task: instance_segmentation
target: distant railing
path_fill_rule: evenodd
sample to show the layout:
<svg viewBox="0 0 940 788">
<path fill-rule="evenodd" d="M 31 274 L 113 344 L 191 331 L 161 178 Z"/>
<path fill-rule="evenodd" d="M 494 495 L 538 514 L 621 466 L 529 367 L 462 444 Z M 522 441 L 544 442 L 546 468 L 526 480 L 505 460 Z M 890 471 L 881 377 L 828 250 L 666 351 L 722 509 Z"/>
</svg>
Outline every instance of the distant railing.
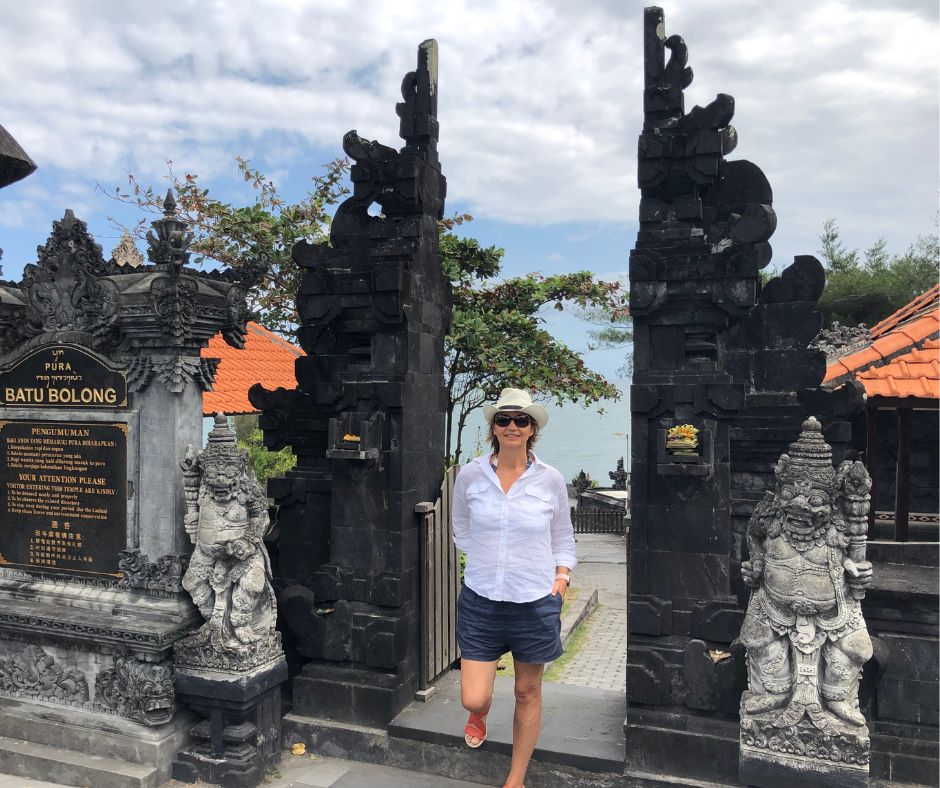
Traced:
<svg viewBox="0 0 940 788">
<path fill-rule="evenodd" d="M 436 678 L 446 671 L 459 656 L 456 639 L 456 605 L 460 587 L 460 570 L 457 550 L 453 544 L 451 533 L 451 499 L 458 467 L 450 467 L 446 473 L 436 503 L 424 502 L 415 505 L 415 512 L 419 516 L 420 566 L 420 607 L 422 649 L 420 669 L 420 690 L 426 690 Z"/>
<path fill-rule="evenodd" d="M 579 506 L 571 508 L 571 517 L 576 535 L 589 533 L 602 534 L 612 534 L 625 535 L 627 524 L 627 510 L 604 509 L 592 507 Z"/>
</svg>

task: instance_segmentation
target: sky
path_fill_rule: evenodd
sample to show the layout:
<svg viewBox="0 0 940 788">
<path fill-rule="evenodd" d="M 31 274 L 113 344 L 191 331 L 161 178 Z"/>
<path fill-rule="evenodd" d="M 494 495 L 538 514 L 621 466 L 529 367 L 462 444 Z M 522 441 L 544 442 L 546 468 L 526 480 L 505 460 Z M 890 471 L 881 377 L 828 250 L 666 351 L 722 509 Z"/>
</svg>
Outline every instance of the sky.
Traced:
<svg viewBox="0 0 940 788">
<path fill-rule="evenodd" d="M 504 274 L 590 270 L 606 278 L 626 277 L 628 256 L 637 230 L 636 141 L 642 124 L 642 3 L 629 0 L 547 0 L 414 2 L 366 0 L 277 0 L 128 3 L 121 0 L 47 1 L 4 5 L 0 37 L 1 122 L 40 167 L 34 175 L 0 192 L 0 242 L 4 278 L 16 281 L 66 207 L 86 221 L 107 255 L 119 238 L 108 216 L 131 224 L 138 217 L 105 195 L 134 174 L 141 182 L 163 188 L 168 159 L 178 172 L 195 172 L 217 197 L 235 202 L 250 195 L 233 161 L 239 155 L 273 178 L 284 195 L 298 199 L 325 162 L 342 155 L 341 138 L 347 130 L 399 147 L 396 107 L 402 75 L 415 67 L 417 44 L 431 36 L 439 42 L 440 157 L 448 183 L 447 213 L 468 212 L 476 218 L 466 232 L 505 249 Z M 865 249 L 883 236 L 891 252 L 902 252 L 916 236 L 934 231 L 938 201 L 940 58 L 937 0 L 792 0 L 781 4 L 761 0 L 687 0 L 665 5 L 666 33 L 684 37 L 696 79 L 686 91 L 686 108 L 710 102 L 718 92 L 734 95 L 739 146 L 729 158 L 751 160 L 763 169 L 775 192 L 774 268 L 781 269 L 797 254 L 816 253 L 823 221 L 835 217 L 848 247 Z M 585 324 L 552 314 L 553 330 L 575 349 L 586 349 Z M 624 350 L 588 352 L 588 364 L 609 377 L 616 376 Z"/>
</svg>

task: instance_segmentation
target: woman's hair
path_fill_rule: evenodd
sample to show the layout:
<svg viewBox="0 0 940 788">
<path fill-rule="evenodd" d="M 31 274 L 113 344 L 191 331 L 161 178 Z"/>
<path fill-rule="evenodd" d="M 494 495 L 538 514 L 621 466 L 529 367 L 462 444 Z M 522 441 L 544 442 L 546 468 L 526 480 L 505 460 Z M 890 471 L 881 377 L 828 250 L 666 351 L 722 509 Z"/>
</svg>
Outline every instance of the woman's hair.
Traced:
<svg viewBox="0 0 940 788">
<path fill-rule="evenodd" d="M 529 452 L 537 441 L 538 439 L 539 427 L 535 419 L 530 416 L 530 423 L 533 429 L 533 434 L 527 439 L 526 451 Z M 493 427 L 493 419 L 488 424 L 488 438 L 490 442 L 493 454 L 498 456 L 499 450 L 499 443 L 495 435 Z"/>
</svg>

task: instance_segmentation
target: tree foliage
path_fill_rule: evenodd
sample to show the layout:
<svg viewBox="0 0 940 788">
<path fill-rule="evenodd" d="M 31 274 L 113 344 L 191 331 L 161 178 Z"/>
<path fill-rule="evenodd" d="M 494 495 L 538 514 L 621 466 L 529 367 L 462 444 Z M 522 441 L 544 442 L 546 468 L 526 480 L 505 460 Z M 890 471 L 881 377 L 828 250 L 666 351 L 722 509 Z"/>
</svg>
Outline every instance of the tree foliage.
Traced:
<svg viewBox="0 0 940 788">
<path fill-rule="evenodd" d="M 888 252 L 886 239 L 880 239 L 862 253 L 857 249 L 848 249 L 842 241 L 836 221 L 830 218 L 824 224 L 820 237 L 821 247 L 820 254 L 827 269 L 827 283 L 819 302 L 825 326 L 834 321 L 847 325 L 865 323 L 869 328 L 936 284 L 940 273 L 940 252 L 937 233 L 917 237 L 903 254 L 893 255 Z"/>
<path fill-rule="evenodd" d="M 627 311 L 617 283 L 598 282 L 587 271 L 546 277 L 534 274 L 499 280 L 503 250 L 457 234 L 455 229 L 473 219 L 466 213 L 442 220 L 439 239 L 443 270 L 453 285 L 454 306 L 451 332 L 445 337 L 445 378 L 449 397 L 447 417 L 447 457 L 459 462 L 462 431 L 469 415 L 507 386 L 537 391 L 543 399 L 588 404 L 620 396 L 616 388 L 586 366 L 579 355 L 550 335 L 541 312 L 547 307 L 563 309 L 566 304 L 615 315 Z M 253 319 L 291 339 L 298 323 L 295 301 L 301 273 L 290 260 L 290 248 L 302 238 L 315 243 L 328 243 L 330 218 L 328 211 L 347 191 L 340 182 L 349 164 L 344 159 L 330 162 L 303 200 L 295 204 L 282 198 L 274 183 L 238 157 L 238 169 L 253 189 L 253 202 L 240 208 L 213 198 L 192 173 L 177 176 L 169 162 L 167 181 L 177 191 L 180 213 L 194 226 L 194 263 L 212 260 L 232 267 L 247 255 L 267 254 L 273 263 L 267 279 L 252 299 Z M 163 196 L 152 188 L 142 187 L 131 174 L 128 192 L 120 189 L 105 192 L 123 202 L 133 204 L 150 213 L 162 212 Z M 145 219 L 133 231 L 139 237 L 145 232 Z M 457 426 L 457 446 L 450 446 L 450 435 Z M 251 436 L 245 436 L 245 443 L 251 452 Z"/>
<path fill-rule="evenodd" d="M 604 378 L 586 367 L 581 356 L 553 337 L 545 327 L 544 308 L 564 309 L 566 303 L 581 308 L 614 311 L 623 308 L 618 284 L 596 280 L 587 271 L 551 276 L 532 274 L 497 281 L 504 250 L 494 247 L 482 248 L 475 239 L 461 239 L 446 231 L 441 242 L 443 265 L 454 286 L 453 324 L 447 339 L 445 381 L 448 389 L 447 454 L 457 463 L 462 452 L 462 434 L 469 415 L 508 386 L 539 392 L 543 398 L 559 402 L 592 404 L 602 399 L 619 399 L 619 391 Z M 450 435 L 456 434 L 456 444 L 451 446 Z"/>
<path fill-rule="evenodd" d="M 594 327 L 587 330 L 591 342 L 590 349 L 606 349 L 617 348 L 625 351 L 624 362 L 618 370 L 619 375 L 626 377 L 632 373 L 632 354 L 625 352 L 634 340 L 632 318 L 627 307 L 629 293 L 622 289 L 618 303 L 577 309 L 576 313 L 578 317 Z M 620 282 L 617 287 L 622 288 L 624 283 Z"/>
<path fill-rule="evenodd" d="M 249 305 L 253 318 L 269 329 L 286 337 L 292 337 L 297 323 L 295 296 L 298 290 L 301 272 L 291 261 L 291 248 L 301 238 L 316 244 L 328 241 L 331 216 L 329 211 L 349 190 L 341 183 L 349 165 L 346 159 L 337 159 L 326 164 L 322 175 L 312 178 L 312 188 L 296 203 L 289 202 L 280 195 L 274 182 L 250 166 L 247 160 L 236 157 L 238 172 L 251 187 L 252 199 L 248 204 L 238 207 L 215 198 L 201 184 L 196 174 L 188 173 L 179 176 L 169 161 L 166 179 L 176 194 L 178 213 L 193 227 L 194 239 L 190 247 L 197 265 L 209 260 L 236 268 L 240 261 L 262 254 L 268 255 L 270 267 L 263 281 L 249 296 Z M 150 215 L 163 213 L 163 194 L 150 187 L 143 187 L 133 175 L 128 175 L 128 191 L 117 188 L 106 193 L 122 202 L 135 205 Z M 150 223 L 144 216 L 130 232 L 138 238 L 144 237 Z"/>
<path fill-rule="evenodd" d="M 249 461 L 263 490 L 267 488 L 266 482 L 269 478 L 282 476 L 295 466 L 297 458 L 288 447 L 274 453 L 264 446 L 262 433 L 258 426 L 258 415 L 236 415 L 233 420 L 237 444 L 240 448 L 247 450 Z"/>
</svg>

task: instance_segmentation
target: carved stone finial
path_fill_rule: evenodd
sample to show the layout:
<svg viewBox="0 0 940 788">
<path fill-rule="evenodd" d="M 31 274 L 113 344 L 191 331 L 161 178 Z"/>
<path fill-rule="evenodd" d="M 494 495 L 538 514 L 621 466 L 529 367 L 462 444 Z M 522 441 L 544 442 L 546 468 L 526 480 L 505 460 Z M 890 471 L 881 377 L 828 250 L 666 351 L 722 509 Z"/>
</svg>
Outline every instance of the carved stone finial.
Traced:
<svg viewBox="0 0 940 788">
<path fill-rule="evenodd" d="M 439 131 L 436 115 L 437 111 L 438 45 L 434 39 L 429 39 L 419 44 L 417 68 L 404 77 L 401 90 L 404 101 L 395 107 L 400 119 L 400 136 L 405 140 L 407 145 L 413 145 L 433 151 L 436 147 Z"/>
<path fill-rule="evenodd" d="M 262 539 L 268 528 L 267 500 L 250 466 L 246 452 L 238 448 L 235 434 L 228 425 L 226 415 L 217 413 L 205 450 L 198 452 L 189 446 L 181 465 L 187 509 L 183 523 L 196 547 L 182 582 L 206 621 L 202 628 L 176 645 L 175 662 L 180 665 L 239 671 L 248 671 L 282 656 L 279 633 L 275 632 L 276 604 L 271 581 L 270 561 Z"/>
<path fill-rule="evenodd" d="M 829 361 L 839 358 L 862 349 L 872 341 L 871 330 L 861 322 L 856 327 L 841 325 L 838 321 L 834 321 L 828 328 L 823 327 L 809 345 L 814 348 L 825 352 Z"/>
<path fill-rule="evenodd" d="M 194 234 L 188 229 L 188 223 L 177 215 L 176 202 L 172 194 L 172 190 L 168 190 L 164 203 L 164 217 L 152 223 L 153 229 L 148 232 L 146 239 L 148 243 L 148 256 L 151 262 L 160 267 L 170 268 L 174 272 L 178 272 L 188 262 L 189 256 L 188 248 Z"/>
<path fill-rule="evenodd" d="M 753 589 L 740 639 L 748 650 L 748 688 L 741 701 L 741 757 L 773 762 L 778 756 L 769 742 L 790 739 L 794 749 L 782 746 L 776 750 L 790 753 L 781 762 L 799 761 L 798 768 L 823 778 L 827 768 L 867 771 L 869 739 L 866 721 L 859 708 L 858 693 L 862 666 L 872 656 L 872 645 L 859 603 L 871 581 L 872 567 L 865 556 L 865 536 L 870 497 L 870 479 L 861 462 L 844 461 L 836 472 L 831 463 L 831 447 L 823 440 L 821 423 L 813 416 L 803 422 L 801 434 L 775 466 L 776 484 L 754 511 L 746 532 L 750 558 L 741 564 L 742 578 Z"/>
<path fill-rule="evenodd" d="M 53 223 L 53 230 L 46 244 L 37 248 L 37 263 L 26 265 L 19 289 L 25 306 L 6 337 L 0 343 L 0 349 L 6 350 L 39 334 L 74 331 L 90 334 L 96 347 L 106 347 L 113 342 L 118 332 L 118 295 L 115 286 L 104 277 L 107 271 L 101 248 L 90 235 L 84 222 L 76 218 L 72 210 L 66 210 L 62 219 Z"/>
<path fill-rule="evenodd" d="M 119 242 L 114 248 L 111 253 L 113 260 L 117 265 L 132 268 L 136 268 L 144 264 L 144 257 L 137 248 L 133 238 L 129 232 L 125 230 Z"/>
</svg>

